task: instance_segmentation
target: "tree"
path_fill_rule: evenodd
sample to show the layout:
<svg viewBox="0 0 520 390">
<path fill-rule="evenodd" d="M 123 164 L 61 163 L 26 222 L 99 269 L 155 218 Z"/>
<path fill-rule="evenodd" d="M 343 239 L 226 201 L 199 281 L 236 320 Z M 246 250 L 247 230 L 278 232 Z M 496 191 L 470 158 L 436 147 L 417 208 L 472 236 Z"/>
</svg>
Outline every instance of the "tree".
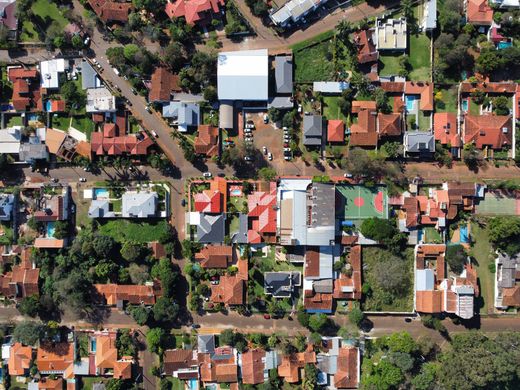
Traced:
<svg viewBox="0 0 520 390">
<path fill-rule="evenodd" d="M 73 35 L 71 39 L 71 43 L 73 47 L 73 48 L 78 50 L 82 49 L 84 45 L 83 40 L 80 35 L 76 35 Z"/>
<path fill-rule="evenodd" d="M 106 390 L 122 390 L 124 387 L 124 382 L 122 379 L 118 379 L 112 378 L 108 380 L 106 384 Z"/>
<path fill-rule="evenodd" d="M 284 115 L 279 109 L 275 107 L 271 107 L 268 111 L 268 115 L 271 121 L 274 122 L 278 122 L 282 120 Z"/>
<path fill-rule="evenodd" d="M 128 44 L 124 46 L 123 51 L 124 56 L 126 60 L 132 63 L 135 62 L 135 58 L 140 49 L 136 44 Z"/>
<path fill-rule="evenodd" d="M 235 334 L 233 330 L 231 329 L 225 329 L 220 333 L 219 337 L 219 341 L 221 345 L 231 346 L 234 345 L 235 341 Z"/>
<path fill-rule="evenodd" d="M 328 322 L 328 317 L 323 313 L 318 313 L 316 314 L 312 314 L 309 318 L 309 327 L 312 331 L 317 332 L 319 333 L 323 331 Z"/>
<path fill-rule="evenodd" d="M 461 274 L 463 270 L 467 260 L 467 255 L 462 245 L 458 244 L 459 245 L 447 245 L 445 257 L 448 264 L 449 264 L 450 268 L 453 272 L 457 274 Z"/>
<path fill-rule="evenodd" d="M 70 226 L 68 221 L 56 221 L 54 225 L 55 229 L 54 234 L 54 238 L 59 239 L 63 239 L 68 237 L 69 235 Z"/>
<path fill-rule="evenodd" d="M 103 235 L 98 235 L 94 237 L 92 244 L 93 244 L 93 248 L 97 255 L 103 258 L 108 258 L 112 252 L 115 246 L 115 241 L 112 237 Z"/>
<path fill-rule="evenodd" d="M 391 220 L 383 219 L 377 217 L 373 217 L 364 220 L 361 225 L 360 230 L 363 235 L 368 238 L 380 242 L 385 242 L 389 240 L 397 233 L 397 229 Z"/>
<path fill-rule="evenodd" d="M 488 225 L 489 238 L 495 247 L 496 248 L 512 256 L 513 255 L 520 251 L 520 219 L 509 216 L 503 216 L 499 217 L 496 217 L 489 220 Z"/>
<path fill-rule="evenodd" d="M 494 50 L 482 50 L 479 56 L 476 61 L 476 70 L 480 73 L 488 75 L 493 73 L 500 69 L 503 65 L 502 59 L 497 51 L 493 49 Z"/>
<path fill-rule="evenodd" d="M 304 377 L 302 383 L 302 388 L 305 390 L 313 390 L 317 388 L 318 370 L 315 364 L 313 364 L 307 363 L 304 368 Z"/>
<path fill-rule="evenodd" d="M 483 163 L 483 157 L 481 151 L 477 149 L 474 144 L 469 143 L 465 144 L 462 153 L 462 158 L 464 162 L 469 169 L 474 170 L 478 169 Z"/>
<path fill-rule="evenodd" d="M 38 315 L 40 308 L 40 303 L 39 299 L 37 295 L 31 295 L 22 299 L 18 308 L 18 309 L 22 315 L 27 315 L 31 317 L 35 317 Z"/>
<path fill-rule="evenodd" d="M 415 360 L 411 354 L 402 352 L 393 352 L 389 354 L 389 356 L 390 362 L 396 366 L 403 372 L 407 372 L 411 371 L 414 366 L 415 362 Z"/>
<path fill-rule="evenodd" d="M 134 262 L 138 260 L 139 260 L 142 255 L 142 246 L 139 244 L 134 242 L 126 241 L 123 245 L 120 252 L 122 257 L 129 262 Z"/>
<path fill-rule="evenodd" d="M 421 371 L 417 375 L 412 378 L 412 385 L 418 390 L 428 390 L 432 388 L 435 381 L 436 376 L 437 368 L 434 363 L 426 363 L 421 367 Z"/>
<path fill-rule="evenodd" d="M 275 169 L 270 167 L 264 167 L 260 169 L 259 168 L 258 174 L 260 178 L 266 181 L 271 181 L 275 179 L 277 175 L 277 173 Z"/>
<path fill-rule="evenodd" d="M 87 316 L 93 313 L 94 306 L 92 290 L 93 290 L 92 284 L 87 277 L 86 273 L 81 271 L 80 269 L 72 269 L 63 279 L 55 280 L 54 285 L 55 290 L 54 297 L 56 302 L 59 302 L 60 306 L 72 310 L 77 315 L 82 317 Z"/>
<path fill-rule="evenodd" d="M 161 279 L 161 286 L 164 297 L 173 297 L 175 290 L 175 285 L 179 277 L 179 273 L 172 263 L 169 259 L 164 258 L 159 260 L 152 268 L 151 274 L 153 278 Z"/>
<path fill-rule="evenodd" d="M 149 317 L 149 313 L 146 307 L 140 305 L 132 308 L 131 311 L 132 318 L 136 321 L 137 324 L 141 326 L 145 325 L 148 321 Z"/>
<path fill-rule="evenodd" d="M 130 265 L 127 270 L 128 272 L 128 276 L 132 284 L 142 285 L 143 284 L 150 280 L 150 277 L 147 266 L 143 265 L 131 264 Z"/>
<path fill-rule="evenodd" d="M 184 46 L 177 42 L 172 42 L 164 49 L 163 60 L 169 67 L 175 73 L 179 72 L 182 67 L 186 64 L 187 60 L 186 50 L 185 50 Z"/>
<path fill-rule="evenodd" d="M 170 298 L 164 296 L 157 299 L 152 311 L 153 311 L 153 316 L 155 321 L 159 322 L 168 323 L 175 321 L 179 312 L 179 305 L 171 298 Z"/>
<path fill-rule="evenodd" d="M 148 347 L 151 352 L 158 354 L 161 350 L 163 345 L 165 341 L 166 335 L 165 331 L 161 328 L 154 328 L 150 329 L 146 335 L 146 342 Z"/>
<path fill-rule="evenodd" d="M 204 89 L 203 94 L 204 99 L 209 102 L 214 102 L 218 100 L 218 96 L 217 91 L 215 87 L 210 85 L 211 86 L 208 86 Z"/>
<path fill-rule="evenodd" d="M 32 346 L 36 346 L 42 336 L 43 332 L 43 327 L 38 323 L 31 321 L 23 321 L 16 325 L 13 331 L 13 336 L 14 340 L 19 342 L 25 345 Z"/>
<path fill-rule="evenodd" d="M 389 389 L 396 388 L 404 380 L 404 376 L 399 368 L 394 365 L 387 359 L 381 359 L 377 365 L 373 365 L 369 373 L 365 372 L 362 377 L 362 381 L 363 388 Z"/>
<path fill-rule="evenodd" d="M 393 352 L 400 352 L 410 354 L 415 352 L 418 348 L 417 344 L 413 338 L 412 338 L 408 332 L 403 331 L 403 332 L 394 333 L 389 336 L 385 337 L 384 343 L 389 350 Z"/>
<path fill-rule="evenodd" d="M 78 109 L 81 107 L 85 106 L 86 102 L 86 96 L 84 92 L 78 89 L 77 84 L 73 81 L 67 81 L 62 85 L 60 89 L 60 93 L 64 99 L 68 108 L 71 109 Z"/>
<path fill-rule="evenodd" d="M 509 115 L 510 111 L 509 106 L 509 99 L 505 96 L 499 96 L 494 99 L 493 100 L 493 110 L 496 115 Z"/>
<path fill-rule="evenodd" d="M 403 153 L 403 148 L 401 143 L 399 142 L 393 141 L 395 142 L 385 142 L 381 147 L 381 151 L 389 158 L 396 158 L 400 157 Z"/>
<path fill-rule="evenodd" d="M 389 254 L 373 265 L 372 270 L 373 275 L 378 288 L 380 290 L 386 291 L 394 295 L 400 296 L 402 294 L 409 288 L 409 276 L 403 270 L 403 260 L 390 254 Z"/>
<path fill-rule="evenodd" d="M 118 353 L 124 356 L 131 356 L 136 357 L 137 353 L 137 341 L 130 332 L 130 329 L 120 329 L 117 334 L 116 342 L 116 346 Z"/>
<path fill-rule="evenodd" d="M 359 308 L 355 307 L 350 311 L 349 316 L 349 320 L 350 322 L 358 327 L 360 327 L 360 326 L 364 319 L 364 314 Z"/>
</svg>

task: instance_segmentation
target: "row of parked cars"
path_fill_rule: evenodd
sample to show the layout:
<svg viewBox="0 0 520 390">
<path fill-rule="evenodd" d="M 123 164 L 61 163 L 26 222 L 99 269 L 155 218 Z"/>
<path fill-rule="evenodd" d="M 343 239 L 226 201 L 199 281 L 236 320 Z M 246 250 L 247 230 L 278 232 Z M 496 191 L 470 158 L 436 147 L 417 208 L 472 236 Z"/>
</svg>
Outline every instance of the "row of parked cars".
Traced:
<svg viewBox="0 0 520 390">
<path fill-rule="evenodd" d="M 290 146 L 290 142 L 292 141 L 292 137 L 287 127 L 283 127 L 283 148 L 284 158 L 287 162 L 288 161 L 292 160 L 292 152 Z"/>
</svg>

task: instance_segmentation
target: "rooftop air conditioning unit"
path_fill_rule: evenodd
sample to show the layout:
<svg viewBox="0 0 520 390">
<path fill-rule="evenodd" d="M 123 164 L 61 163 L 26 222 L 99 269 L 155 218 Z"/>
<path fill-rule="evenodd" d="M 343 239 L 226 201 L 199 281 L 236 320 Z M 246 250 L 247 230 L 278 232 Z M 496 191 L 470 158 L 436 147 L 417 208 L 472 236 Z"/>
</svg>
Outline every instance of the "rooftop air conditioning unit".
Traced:
<svg viewBox="0 0 520 390">
<path fill-rule="evenodd" d="M 507 127 L 503 127 L 502 130 L 503 133 L 506 134 L 508 133 L 508 128 Z"/>
</svg>

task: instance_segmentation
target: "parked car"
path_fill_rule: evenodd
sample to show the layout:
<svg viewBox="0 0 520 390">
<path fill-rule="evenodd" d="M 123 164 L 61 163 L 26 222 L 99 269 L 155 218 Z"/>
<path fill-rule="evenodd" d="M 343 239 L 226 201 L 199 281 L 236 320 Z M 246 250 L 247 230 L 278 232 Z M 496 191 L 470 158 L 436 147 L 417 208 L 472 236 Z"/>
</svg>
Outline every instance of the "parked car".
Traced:
<svg viewBox="0 0 520 390">
<path fill-rule="evenodd" d="M 273 156 L 271 152 L 269 152 L 268 155 L 268 160 L 271 161 L 273 160 Z"/>
<path fill-rule="evenodd" d="M 284 132 L 287 132 L 288 130 L 288 128 L 284 126 L 283 128 L 282 128 Z"/>
<path fill-rule="evenodd" d="M 185 207 L 187 202 L 186 201 L 185 199 L 182 199 L 181 202 L 182 207 Z"/>
<path fill-rule="evenodd" d="M 82 183 L 87 181 L 87 179 L 83 177 L 80 177 L 79 180 L 79 182 L 83 182 Z"/>
<path fill-rule="evenodd" d="M 266 155 L 268 151 L 266 146 L 263 146 L 262 148 L 264 156 L 265 155 Z"/>
<path fill-rule="evenodd" d="M 151 113 L 151 108 L 148 106 L 146 106 L 145 109 L 148 113 Z"/>
<path fill-rule="evenodd" d="M 290 152 L 291 150 L 292 149 L 288 147 L 284 147 L 283 151 L 286 152 Z"/>
<path fill-rule="evenodd" d="M 292 160 L 292 156 L 290 155 L 284 155 L 284 160 L 288 161 Z"/>
<path fill-rule="evenodd" d="M 345 174 L 344 172 L 344 177 L 347 178 L 351 178 L 354 176 L 350 173 L 346 172 Z"/>
<path fill-rule="evenodd" d="M 249 162 L 253 161 L 253 158 L 250 156 L 246 156 L 245 155 L 244 160 Z"/>
<path fill-rule="evenodd" d="M 285 142 L 284 141 L 283 147 L 285 148 L 289 147 L 289 143 Z"/>
<path fill-rule="evenodd" d="M 269 118 L 267 114 L 264 114 L 263 116 L 263 120 L 264 124 L 267 124 L 269 122 Z"/>
<path fill-rule="evenodd" d="M 132 93 L 135 95 L 137 95 L 137 90 L 136 92 L 135 88 L 131 88 Z"/>
<path fill-rule="evenodd" d="M 59 181 L 59 179 L 55 178 L 51 178 L 50 181 L 54 183 L 60 182 Z"/>
<path fill-rule="evenodd" d="M 152 129 L 151 134 L 156 138 L 158 138 L 158 134 L 153 130 Z"/>
<path fill-rule="evenodd" d="M 298 113 L 302 113 L 303 109 L 301 104 L 298 104 Z"/>
<path fill-rule="evenodd" d="M 219 284 L 219 280 L 212 280 L 211 279 L 210 284 L 214 285 L 218 285 Z"/>
<path fill-rule="evenodd" d="M 193 329 L 197 329 L 201 327 L 199 324 L 191 324 L 191 328 Z"/>
<path fill-rule="evenodd" d="M 210 172 L 204 172 L 203 175 L 204 178 L 210 178 L 212 177 L 212 173 Z"/>
<path fill-rule="evenodd" d="M 246 129 L 255 129 L 255 125 L 252 123 L 246 123 L 245 128 Z"/>
<path fill-rule="evenodd" d="M 267 320 L 271 319 L 271 316 L 268 314 L 264 314 L 263 318 Z"/>
</svg>

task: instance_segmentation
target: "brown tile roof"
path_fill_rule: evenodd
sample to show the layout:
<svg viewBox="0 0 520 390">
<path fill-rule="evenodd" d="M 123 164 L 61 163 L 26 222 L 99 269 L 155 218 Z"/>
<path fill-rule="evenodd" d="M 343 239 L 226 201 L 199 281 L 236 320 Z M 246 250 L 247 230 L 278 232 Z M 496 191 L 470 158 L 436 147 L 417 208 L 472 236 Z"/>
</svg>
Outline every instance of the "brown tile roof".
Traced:
<svg viewBox="0 0 520 390">
<path fill-rule="evenodd" d="M 352 268 L 352 274 L 350 277 L 342 274 L 334 281 L 334 288 L 333 297 L 336 299 L 349 299 L 360 300 L 362 295 L 361 260 L 361 245 L 356 245 L 351 248 L 349 255 L 349 262 Z"/>
<path fill-rule="evenodd" d="M 198 364 L 196 352 L 192 350 L 174 349 L 176 350 L 166 350 L 164 353 L 163 363 L 164 371 L 167 375 L 172 375 L 172 373 L 180 369 L 188 369 L 196 367 L 198 370 Z"/>
<path fill-rule="evenodd" d="M 211 285 L 211 301 L 215 303 L 222 303 L 228 305 L 241 305 L 245 303 L 245 293 L 244 280 L 236 276 L 226 276 L 221 277 L 218 285 Z"/>
<path fill-rule="evenodd" d="M 327 135 L 327 141 L 330 142 L 339 142 L 341 143 L 345 141 L 345 125 L 343 121 L 341 120 L 328 120 Z"/>
<path fill-rule="evenodd" d="M 264 372 L 265 364 L 263 360 L 266 354 L 264 350 L 260 349 L 253 349 L 246 352 L 242 354 L 242 382 L 245 384 L 259 384 L 264 382 Z"/>
<path fill-rule="evenodd" d="M 216 365 L 215 371 L 216 377 L 216 381 L 220 383 L 224 383 L 237 382 L 238 378 L 238 367 L 236 363 L 231 363 L 225 364 L 221 363 Z"/>
<path fill-rule="evenodd" d="M 53 379 L 45 377 L 42 377 L 38 383 L 38 389 L 57 390 L 62 390 L 63 388 L 64 382 L 62 378 Z"/>
<path fill-rule="evenodd" d="M 398 113 L 385 114 L 379 113 L 377 117 L 378 121 L 378 128 L 379 136 L 381 137 L 383 136 L 392 137 L 401 135 L 402 129 L 402 124 L 401 115 Z"/>
<path fill-rule="evenodd" d="M 307 247 L 305 255 L 304 275 L 307 277 L 318 277 L 319 275 L 320 260 L 319 249 L 318 247 Z"/>
<path fill-rule="evenodd" d="M 238 378 L 238 367 L 235 360 L 234 355 L 231 354 L 232 351 L 225 350 L 226 354 L 230 354 L 228 358 L 223 357 L 217 350 L 213 357 L 208 353 L 198 353 L 198 361 L 200 369 L 201 380 L 204 382 L 220 382 L 222 383 L 237 382 Z M 218 360 L 213 358 L 218 355 Z"/>
<path fill-rule="evenodd" d="M 20 298 L 26 297 L 32 295 L 39 295 L 38 280 L 39 282 L 39 268 L 24 268 L 20 265 L 12 266 L 12 271 L 0 276 L 0 289 L 3 295 L 7 297 Z M 30 266 L 30 264 L 23 264 L 26 266 Z"/>
<path fill-rule="evenodd" d="M 519 307 L 520 305 L 520 286 L 514 286 L 516 287 L 508 288 L 503 288 L 502 290 L 503 298 L 502 300 L 503 306 Z"/>
<path fill-rule="evenodd" d="M 128 285 L 106 284 L 95 284 L 94 286 L 97 291 L 104 299 L 107 305 L 116 305 L 118 301 L 124 301 L 133 304 L 141 304 L 141 303 L 149 305 L 155 304 L 156 297 L 160 296 L 160 286 L 157 281 L 154 286 L 142 285 Z"/>
<path fill-rule="evenodd" d="M 110 21 L 127 22 L 128 20 L 128 16 L 133 7 L 131 3 L 119 2 L 107 0 L 88 0 L 89 4 L 100 19 L 104 21 L 105 23 Z"/>
<path fill-rule="evenodd" d="M 377 50 L 373 41 L 373 30 L 363 30 L 358 32 L 354 32 L 354 43 L 356 44 L 358 53 L 357 57 L 359 63 L 363 64 L 365 63 L 377 61 L 379 56 L 379 52 Z"/>
<path fill-rule="evenodd" d="M 494 149 L 501 149 L 502 147 L 512 145 L 512 118 L 509 116 L 483 115 L 474 116 L 472 115 L 466 115 L 464 125 L 464 143 L 474 143 L 477 148 L 481 149 L 485 146 L 490 146 Z"/>
<path fill-rule="evenodd" d="M 23 346 L 21 343 L 17 342 L 10 347 L 10 353 L 8 363 L 8 369 L 9 375 L 23 376 L 28 372 L 32 358 L 33 351 L 31 346 Z"/>
<path fill-rule="evenodd" d="M 334 377 L 334 384 L 337 389 L 346 389 L 357 388 L 359 383 L 358 371 L 360 366 L 359 355 L 359 351 L 357 347 L 349 347 L 345 348 L 340 348 L 337 363 L 337 371 Z"/>
<path fill-rule="evenodd" d="M 374 108 L 364 108 L 367 107 L 371 107 L 373 104 L 362 105 L 357 112 L 358 114 L 357 118 L 358 122 L 351 125 L 350 145 L 355 146 L 376 146 L 378 138 L 376 122 L 377 114 L 375 110 L 375 102 L 358 102 L 361 103 L 374 103 Z M 354 114 L 354 105 L 352 111 Z M 356 103 L 356 101 L 352 104 Z"/>
<path fill-rule="evenodd" d="M 217 156 L 219 148 L 218 142 L 218 138 L 219 132 L 218 128 L 210 125 L 199 125 L 198 130 L 198 135 L 195 139 L 194 145 L 195 153 L 205 155 L 209 157 Z"/>
<path fill-rule="evenodd" d="M 400 93 L 400 94 L 404 93 L 405 87 L 405 83 L 403 82 L 381 82 L 381 87 L 385 92 L 390 93 Z"/>
<path fill-rule="evenodd" d="M 316 293 L 311 290 L 305 290 L 304 306 L 305 310 L 318 310 L 331 311 L 333 304 L 333 294 L 325 293 Z"/>
<path fill-rule="evenodd" d="M 419 222 L 419 203 L 416 197 L 406 197 L 404 200 L 403 210 L 406 212 L 406 228 L 412 228 L 418 226 Z"/>
<path fill-rule="evenodd" d="M 153 256 L 156 260 L 157 259 L 165 258 L 167 255 L 166 251 L 163 245 L 158 241 L 148 242 L 148 246 L 152 251 Z"/>
<path fill-rule="evenodd" d="M 443 112 L 445 113 L 435 113 L 433 121 L 434 121 L 434 128 L 435 140 L 440 142 L 443 145 L 451 145 L 451 147 L 461 147 L 462 143 L 461 139 L 457 131 L 457 118 L 455 113 Z"/>
<path fill-rule="evenodd" d="M 171 92 L 179 92 L 182 90 L 179 84 L 179 75 L 174 74 L 164 67 L 157 67 L 151 77 L 151 86 L 149 96 L 149 100 L 152 102 L 161 101 L 166 102 L 171 100 Z"/>
<path fill-rule="evenodd" d="M 460 87 L 461 93 L 470 93 L 477 90 L 482 91 L 487 93 L 502 94 L 514 94 L 517 89 L 517 84 L 513 82 L 491 82 L 477 83 L 461 82 Z"/>
<path fill-rule="evenodd" d="M 49 343 L 43 343 L 37 350 L 37 359 L 36 359 L 38 370 L 42 373 L 64 373 L 70 366 L 74 364 L 74 348 L 72 343 L 63 342 L 55 344 Z"/>
<path fill-rule="evenodd" d="M 297 358 L 294 354 L 290 356 L 283 356 L 281 363 L 278 367 L 278 373 L 280 377 L 284 378 L 285 381 L 289 383 L 296 383 L 300 381 L 300 376 L 299 374 L 300 370 L 300 366 Z"/>
<path fill-rule="evenodd" d="M 480 25 L 491 25 L 493 20 L 493 9 L 489 5 L 487 0 L 467 0 L 467 4 L 466 15 L 468 22 Z"/>
<path fill-rule="evenodd" d="M 351 109 L 352 113 L 358 113 L 364 110 L 376 110 L 376 102 L 374 101 L 359 101 L 357 100 L 352 102 L 352 107 Z"/>
<path fill-rule="evenodd" d="M 233 246 L 215 245 L 208 245 L 199 252 L 195 254 L 195 259 L 200 262 L 203 268 L 226 268 L 230 265 L 233 260 Z"/>
<path fill-rule="evenodd" d="M 431 314 L 443 312 L 442 311 L 443 304 L 442 306 L 443 291 L 439 290 L 431 290 L 427 291 L 416 291 L 415 295 L 416 303 L 416 312 L 429 313 Z"/>
<path fill-rule="evenodd" d="M 434 107 L 433 106 L 434 101 L 433 98 L 433 83 L 418 81 L 420 82 L 412 81 L 407 81 L 405 85 L 405 94 L 410 95 L 420 95 L 419 109 L 425 111 L 432 111 Z"/>
</svg>

